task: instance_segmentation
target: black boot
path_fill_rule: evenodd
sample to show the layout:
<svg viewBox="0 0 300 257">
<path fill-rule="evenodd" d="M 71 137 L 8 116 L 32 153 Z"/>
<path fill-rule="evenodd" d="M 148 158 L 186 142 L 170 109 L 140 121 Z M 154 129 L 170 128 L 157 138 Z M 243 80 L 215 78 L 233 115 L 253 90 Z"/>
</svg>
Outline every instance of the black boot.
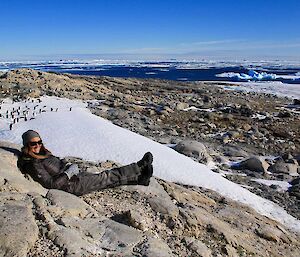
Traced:
<svg viewBox="0 0 300 257">
<path fill-rule="evenodd" d="M 143 169 L 144 168 L 151 164 L 152 164 L 153 160 L 153 155 L 149 152 L 148 152 L 144 154 L 143 158 L 139 161 L 137 163 L 139 167 Z"/>
<path fill-rule="evenodd" d="M 153 160 L 153 155 L 149 152 L 147 152 L 140 161 L 137 162 L 138 165 L 141 169 L 141 174 L 138 178 L 138 184 L 148 186 L 150 182 L 150 178 L 152 177 L 153 173 L 153 168 L 152 164 Z"/>
<path fill-rule="evenodd" d="M 150 178 L 152 177 L 153 173 L 153 168 L 152 164 L 149 164 L 148 166 L 143 169 L 142 168 L 141 174 L 138 178 L 138 184 L 140 185 L 149 186 L 150 182 Z"/>
</svg>

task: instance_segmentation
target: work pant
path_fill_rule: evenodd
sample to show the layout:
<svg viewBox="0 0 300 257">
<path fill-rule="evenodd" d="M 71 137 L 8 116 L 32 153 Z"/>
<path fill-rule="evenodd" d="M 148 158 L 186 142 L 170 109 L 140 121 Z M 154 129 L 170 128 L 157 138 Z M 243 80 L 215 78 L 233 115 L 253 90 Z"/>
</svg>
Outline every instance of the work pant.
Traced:
<svg viewBox="0 0 300 257">
<path fill-rule="evenodd" d="M 141 169 L 136 163 L 132 163 L 132 164 L 104 171 L 100 173 L 95 174 L 87 172 L 82 172 L 77 175 L 73 176 L 68 182 L 67 186 L 63 190 L 76 195 L 81 195 L 107 188 L 116 187 L 122 185 L 138 185 L 138 178 L 141 173 Z"/>
</svg>

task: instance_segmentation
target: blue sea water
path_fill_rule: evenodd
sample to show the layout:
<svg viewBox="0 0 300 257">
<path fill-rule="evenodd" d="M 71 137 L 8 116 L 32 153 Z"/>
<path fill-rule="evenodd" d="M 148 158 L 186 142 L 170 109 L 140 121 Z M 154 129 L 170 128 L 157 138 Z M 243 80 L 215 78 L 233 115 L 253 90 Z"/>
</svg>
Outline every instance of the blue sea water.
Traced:
<svg viewBox="0 0 300 257">
<path fill-rule="evenodd" d="M 121 77 L 149 78 L 154 78 L 170 80 L 187 81 L 231 81 L 227 78 L 216 77 L 216 74 L 233 71 L 236 72 L 246 72 L 246 70 L 242 68 L 238 67 L 232 67 L 200 69 L 184 69 L 170 68 L 166 69 L 162 68 L 142 67 L 133 67 L 123 66 L 125 67 L 117 66 L 119 67 L 113 66 L 115 67 L 108 67 L 101 70 L 95 70 L 92 68 L 78 70 L 74 69 L 69 70 L 69 69 L 64 70 L 60 69 L 54 71 L 61 72 L 65 72 L 73 74 L 102 76 Z"/>
<path fill-rule="evenodd" d="M 254 66 L 248 65 L 247 67 L 240 65 L 228 65 L 225 63 L 222 65 L 202 67 L 193 66 L 188 63 L 174 62 L 146 62 L 121 64 L 115 63 L 113 65 L 109 64 L 94 64 L 90 62 L 64 61 L 61 61 L 55 62 L 46 62 L 20 63 L 16 62 L 8 63 L 0 63 L 0 70 L 9 70 L 19 68 L 30 68 L 45 71 L 49 71 L 61 73 L 66 73 L 82 75 L 102 76 L 121 77 L 126 78 L 130 77 L 139 78 L 154 78 L 181 81 L 240 81 L 257 80 L 257 76 L 249 79 L 248 74 L 259 73 L 263 74 L 260 80 L 267 81 L 279 81 L 291 84 L 300 84 L 300 79 L 281 77 L 283 75 L 292 75 L 299 74 L 299 78 L 300 78 L 300 66 L 287 67 L 269 66 Z M 218 74 L 223 74 L 226 73 L 232 73 L 237 75 L 225 76 L 218 76 Z"/>
</svg>

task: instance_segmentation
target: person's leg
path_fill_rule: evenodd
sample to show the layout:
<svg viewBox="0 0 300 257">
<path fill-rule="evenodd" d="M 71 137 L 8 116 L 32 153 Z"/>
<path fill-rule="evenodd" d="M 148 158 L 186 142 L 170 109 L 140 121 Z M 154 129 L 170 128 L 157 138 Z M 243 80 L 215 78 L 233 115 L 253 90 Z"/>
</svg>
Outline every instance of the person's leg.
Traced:
<svg viewBox="0 0 300 257">
<path fill-rule="evenodd" d="M 140 166 L 136 163 L 132 163 L 132 164 L 121 167 L 115 168 L 111 170 L 107 170 L 100 173 L 96 174 L 85 172 L 79 173 L 76 177 L 72 177 L 66 190 L 67 192 L 72 193 L 76 195 L 82 195 L 93 191 L 97 191 L 102 189 L 114 187 L 122 185 L 129 185 L 138 184 L 138 181 L 141 175 L 142 170 Z"/>
</svg>

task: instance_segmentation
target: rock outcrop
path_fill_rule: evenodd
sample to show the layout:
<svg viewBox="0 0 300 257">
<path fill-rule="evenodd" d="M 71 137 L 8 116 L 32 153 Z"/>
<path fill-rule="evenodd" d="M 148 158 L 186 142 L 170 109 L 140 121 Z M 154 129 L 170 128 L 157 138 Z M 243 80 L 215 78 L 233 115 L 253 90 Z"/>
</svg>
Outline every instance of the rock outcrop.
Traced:
<svg viewBox="0 0 300 257">
<path fill-rule="evenodd" d="M 201 163 L 207 164 L 208 162 L 212 161 L 212 159 L 208 153 L 206 148 L 204 144 L 203 143 L 191 140 L 184 140 L 175 145 L 174 150 L 176 150 L 178 152 L 190 157 L 195 160 Z"/>
<path fill-rule="evenodd" d="M 1 167 L 0 178 L 2 182 L 0 196 L 0 256 L 102 256 L 109 255 L 132 256 L 247 256 L 276 256 L 280 253 L 286 256 L 298 256 L 300 252 L 299 235 L 288 230 L 279 223 L 257 214 L 254 210 L 225 198 L 214 192 L 195 187 L 189 187 L 153 178 L 149 187 L 137 186 L 125 186 L 96 192 L 80 197 L 75 196 L 59 190 L 46 190 L 32 180 L 28 180 L 16 167 L 18 146 L 1 142 L 0 147 L 0 159 Z M 114 166 L 113 162 L 107 162 L 102 165 L 71 158 L 70 159 L 91 170 L 95 168 L 99 171 Z"/>
<path fill-rule="evenodd" d="M 233 168 L 240 169 L 248 169 L 248 170 L 264 174 L 266 173 L 269 167 L 269 165 L 263 158 L 259 157 L 250 157 L 233 166 Z"/>
</svg>

